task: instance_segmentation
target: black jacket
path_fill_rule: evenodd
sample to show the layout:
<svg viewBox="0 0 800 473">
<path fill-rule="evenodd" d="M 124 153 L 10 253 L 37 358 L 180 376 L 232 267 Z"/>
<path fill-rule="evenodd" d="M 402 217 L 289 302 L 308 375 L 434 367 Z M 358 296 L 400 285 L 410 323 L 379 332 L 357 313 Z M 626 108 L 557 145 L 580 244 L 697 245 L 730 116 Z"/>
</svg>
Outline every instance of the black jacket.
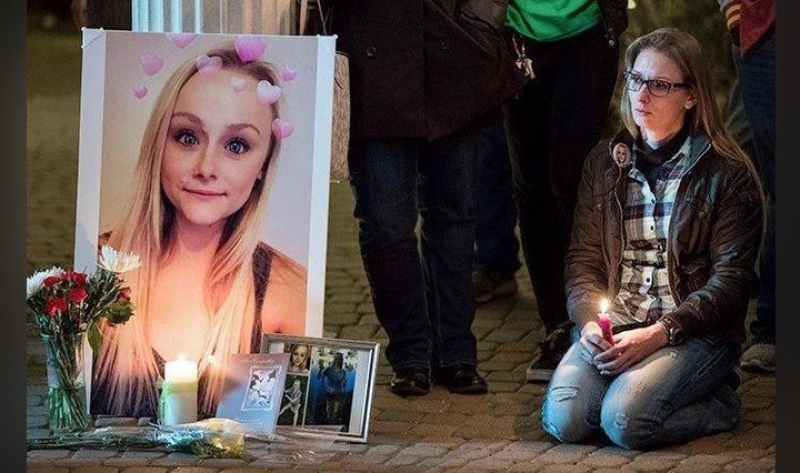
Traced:
<svg viewBox="0 0 800 473">
<path fill-rule="evenodd" d="M 459 15 L 459 9 L 465 0 L 341 0 L 333 2 L 332 32 L 338 36 L 336 49 L 347 54 L 349 59 L 351 96 L 351 135 L 353 139 L 438 138 L 479 124 L 491 115 L 495 115 L 500 105 L 524 84 L 524 78 L 517 69 L 501 30 L 479 22 L 469 22 Z"/>
</svg>

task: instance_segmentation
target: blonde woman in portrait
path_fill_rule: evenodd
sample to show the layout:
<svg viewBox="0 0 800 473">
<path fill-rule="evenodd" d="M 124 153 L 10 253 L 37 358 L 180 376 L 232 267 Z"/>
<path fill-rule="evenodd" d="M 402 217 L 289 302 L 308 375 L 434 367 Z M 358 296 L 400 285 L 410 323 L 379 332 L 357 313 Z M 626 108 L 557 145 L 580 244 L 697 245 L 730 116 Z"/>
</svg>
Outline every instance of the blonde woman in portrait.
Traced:
<svg viewBox="0 0 800 473">
<path fill-rule="evenodd" d="M 187 61 L 172 74 L 157 99 L 144 132 L 135 177 L 135 191 L 123 219 L 115 229 L 101 238 L 120 250 L 140 254 L 143 266 L 128 278 L 136 313 L 128 324 L 103 327 L 103 343 L 94 357 L 91 412 L 132 416 L 155 416 L 158 398 L 157 382 L 163 374 L 163 363 L 182 356 L 200 362 L 199 417 L 214 416 L 222 385 L 222 368 L 231 353 L 258 353 L 263 332 L 303 335 L 305 326 L 306 268 L 259 240 L 260 221 L 265 208 L 266 175 L 280 148 L 280 132 L 273 132 L 280 117 L 279 101 L 262 99 L 261 88 L 278 84 L 278 75 L 270 64 L 256 60 L 243 61 L 232 44 L 207 52 L 210 62 Z"/>
</svg>

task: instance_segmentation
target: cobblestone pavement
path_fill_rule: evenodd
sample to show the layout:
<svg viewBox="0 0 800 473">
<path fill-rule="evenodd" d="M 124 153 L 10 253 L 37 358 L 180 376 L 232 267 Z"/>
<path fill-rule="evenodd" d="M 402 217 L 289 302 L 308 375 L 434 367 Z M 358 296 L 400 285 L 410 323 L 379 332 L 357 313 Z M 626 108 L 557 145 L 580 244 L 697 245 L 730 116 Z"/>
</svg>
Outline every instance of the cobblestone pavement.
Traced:
<svg viewBox="0 0 800 473">
<path fill-rule="evenodd" d="M 473 327 L 479 342 L 479 369 L 491 383 L 488 396 L 456 396 L 437 386 L 429 395 L 414 399 L 402 399 L 388 392 L 390 369 L 381 355 L 367 444 L 326 443 L 300 449 L 283 445 L 248 444 L 252 459 L 203 459 L 194 455 L 148 451 L 43 449 L 29 450 L 27 464 L 30 472 L 155 473 L 171 471 L 185 473 L 236 472 L 256 469 L 278 471 L 537 471 L 544 472 L 669 471 L 674 472 L 775 471 L 775 377 L 744 374 L 739 390 L 743 399 L 740 420 L 732 431 L 700 439 L 683 445 L 650 452 L 626 451 L 607 444 L 579 445 L 559 444 L 542 431 L 538 420 L 544 385 L 525 383 L 525 369 L 543 332 L 525 270 L 519 271 L 520 294 L 480 306 Z M 28 133 L 28 271 L 51 264 L 70 265 L 73 241 L 78 124 L 78 86 L 51 85 L 29 64 Z M 328 242 L 325 317 L 325 334 L 345 339 L 387 341 L 375 316 L 357 246 L 357 229 L 352 216 L 353 198 L 347 184 L 332 184 Z M 43 345 L 32 333 L 28 343 L 28 439 L 48 435 Z M 34 35 L 29 44 L 30 62 L 37 59 L 30 51 L 45 48 L 75 70 L 79 55 L 77 39 Z"/>
</svg>

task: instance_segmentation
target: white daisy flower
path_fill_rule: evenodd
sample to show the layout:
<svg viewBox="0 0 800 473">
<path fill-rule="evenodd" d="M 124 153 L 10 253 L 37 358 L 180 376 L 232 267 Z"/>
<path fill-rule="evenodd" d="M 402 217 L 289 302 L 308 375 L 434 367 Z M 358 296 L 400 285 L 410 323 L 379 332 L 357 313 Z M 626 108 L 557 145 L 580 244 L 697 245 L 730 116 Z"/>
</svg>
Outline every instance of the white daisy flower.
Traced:
<svg viewBox="0 0 800 473">
<path fill-rule="evenodd" d="M 39 271 L 27 278 L 27 294 L 26 299 L 28 299 L 40 289 L 45 279 L 51 276 L 60 276 L 64 271 L 62 268 L 54 266 L 46 270 Z"/>
<path fill-rule="evenodd" d="M 133 270 L 141 265 L 139 256 L 132 253 L 120 252 L 108 245 L 102 245 L 100 259 L 98 262 L 98 266 L 115 273 L 122 273 Z"/>
</svg>

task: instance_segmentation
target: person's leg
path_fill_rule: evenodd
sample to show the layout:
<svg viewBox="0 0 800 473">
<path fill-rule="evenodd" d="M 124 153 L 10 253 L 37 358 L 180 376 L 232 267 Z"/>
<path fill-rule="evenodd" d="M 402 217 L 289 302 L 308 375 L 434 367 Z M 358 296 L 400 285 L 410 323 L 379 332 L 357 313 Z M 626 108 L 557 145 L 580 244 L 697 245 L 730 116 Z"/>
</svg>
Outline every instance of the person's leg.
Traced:
<svg viewBox="0 0 800 473">
<path fill-rule="evenodd" d="M 475 214 L 475 243 L 473 281 L 476 302 L 480 303 L 489 301 L 495 297 L 517 293 L 518 287 L 514 274 L 521 266 L 519 259 L 519 242 L 515 233 L 517 222 L 517 210 L 511 178 L 511 169 L 502 119 L 498 120 L 482 128 L 479 136 L 477 174 L 474 190 Z"/>
<path fill-rule="evenodd" d="M 553 58 L 548 54 L 535 54 L 532 58 L 536 75 L 518 94 L 504 106 L 504 118 L 515 192 L 518 208 L 520 241 L 524 258 L 537 303 L 539 316 L 544 326 L 546 339 L 567 317 L 565 307 L 560 311 L 558 300 L 563 300 L 563 279 L 558 272 L 547 273 L 545 269 L 554 267 L 553 257 L 559 241 L 552 227 L 557 218 L 556 203 L 549 183 L 550 115 L 553 80 L 552 64 Z M 539 342 L 539 350 L 525 373 L 527 381 L 549 381 L 563 353 L 568 347 L 568 335 L 555 344 Z M 536 47 L 529 49 L 536 52 Z"/>
<path fill-rule="evenodd" d="M 538 358 L 532 361 L 527 373 L 528 381 L 547 381 L 556 365 L 569 344 L 568 331 L 561 328 L 568 323 L 563 277 L 565 256 L 570 236 L 572 219 L 583 162 L 590 151 L 599 141 L 616 79 L 619 52 L 617 48 L 609 48 L 601 27 L 595 27 L 570 39 L 549 43 L 530 43 L 536 76 L 506 108 L 506 124 L 519 211 L 522 246 L 540 314 L 548 336 L 540 345 Z M 555 229 L 545 226 L 555 223 Z"/>
<path fill-rule="evenodd" d="M 549 122 L 552 90 L 552 79 L 550 71 L 550 58 L 533 57 L 537 77 L 526 85 L 515 98 L 506 103 L 504 107 L 505 126 L 519 219 L 520 241 L 525 261 L 546 333 L 550 333 L 567 316 L 564 310 L 555 318 L 546 311 L 549 277 L 558 278 L 554 273 L 545 278 L 541 268 L 548 266 L 548 259 L 557 240 L 553 239 L 555 233 L 550 226 L 546 231 L 542 226 L 545 221 L 549 227 L 556 219 L 556 206 L 549 182 L 548 166 L 550 142 Z"/>
<path fill-rule="evenodd" d="M 601 432 L 600 425 L 600 411 L 601 401 L 611 379 L 605 376 L 601 376 L 596 368 L 579 357 L 579 345 L 575 342 L 561 360 L 553 375 L 544 397 L 541 412 L 542 427 L 548 433 L 563 442 L 579 443 Z"/>
<path fill-rule="evenodd" d="M 686 442 L 698 437 L 729 430 L 733 427 L 738 415 L 740 401 L 733 388 L 724 384 L 738 361 L 739 346 L 717 342 L 705 337 L 692 337 L 680 346 L 662 348 L 625 372 L 614 378 L 602 401 L 601 414 L 601 426 L 608 437 L 616 444 L 625 448 L 643 450 Z"/>
<path fill-rule="evenodd" d="M 759 293 L 756 317 L 749 327 L 754 344 L 742 355 L 742 369 L 773 372 L 775 368 L 775 216 L 774 208 L 775 188 L 775 49 L 774 31 L 744 56 L 739 67 L 742 97 L 753 137 L 756 161 L 762 178 L 762 183 L 767 200 L 766 230 L 759 256 Z"/>
<path fill-rule="evenodd" d="M 377 317 L 390 339 L 384 353 L 395 372 L 409 368 L 430 369 L 430 328 L 423 275 L 415 229 L 418 219 L 417 180 L 418 142 L 410 141 L 356 141 L 351 144 L 351 183 L 355 196 L 354 215 L 359 221 L 359 241 L 363 263 L 368 280 Z"/>
<path fill-rule="evenodd" d="M 420 158 L 420 211 L 421 219 L 420 234 L 422 255 L 428 300 L 428 310 L 432 331 L 433 349 L 431 358 L 434 366 L 440 368 L 461 364 L 477 365 L 476 339 L 470 328 L 475 314 L 471 280 L 474 234 L 474 213 L 473 190 L 477 158 L 477 131 L 445 137 L 425 144 L 423 154 Z"/>
</svg>

